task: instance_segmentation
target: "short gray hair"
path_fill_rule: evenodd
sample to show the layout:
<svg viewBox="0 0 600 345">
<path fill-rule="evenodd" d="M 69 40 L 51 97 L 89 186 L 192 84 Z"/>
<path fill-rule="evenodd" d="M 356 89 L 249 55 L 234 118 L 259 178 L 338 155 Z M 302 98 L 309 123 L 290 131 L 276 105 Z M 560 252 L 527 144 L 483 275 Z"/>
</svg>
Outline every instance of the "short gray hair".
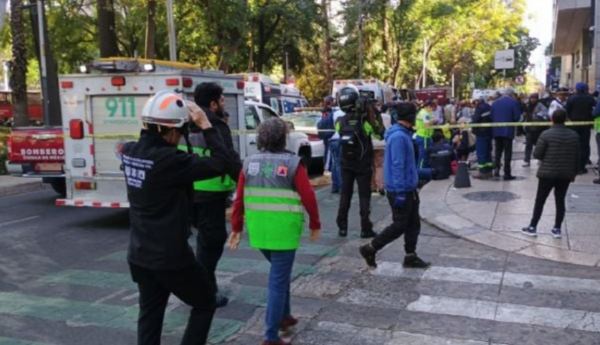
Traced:
<svg viewBox="0 0 600 345">
<path fill-rule="evenodd" d="M 514 94 L 514 92 L 513 88 L 509 86 L 510 87 L 506 87 L 503 91 L 503 94 L 509 96 L 513 94 Z"/>
<path fill-rule="evenodd" d="M 278 118 L 271 118 L 261 123 L 257 130 L 258 134 L 257 137 L 257 146 L 260 151 L 266 151 L 275 153 L 284 151 L 286 147 L 286 143 L 288 131 L 288 126 L 284 121 Z"/>
</svg>

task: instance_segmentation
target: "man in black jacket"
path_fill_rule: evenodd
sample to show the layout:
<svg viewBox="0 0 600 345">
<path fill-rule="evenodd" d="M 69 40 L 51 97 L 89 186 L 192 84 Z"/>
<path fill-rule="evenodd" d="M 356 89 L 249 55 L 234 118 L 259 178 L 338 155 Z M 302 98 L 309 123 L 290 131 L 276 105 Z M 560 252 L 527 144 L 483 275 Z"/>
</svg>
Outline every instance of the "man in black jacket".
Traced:
<svg viewBox="0 0 600 345">
<path fill-rule="evenodd" d="M 570 97 L 566 105 L 566 109 L 569 119 L 574 122 L 593 122 L 592 112 L 593 112 L 596 102 L 592 96 L 588 92 L 588 86 L 584 83 L 576 83 L 576 94 Z M 591 125 L 585 125 L 583 126 L 575 126 L 571 128 L 576 131 L 580 138 L 581 156 L 580 154 L 579 174 L 584 174 L 588 172 L 586 168 L 587 162 L 589 161 L 591 152 L 590 144 L 591 134 Z"/>
<path fill-rule="evenodd" d="M 219 261 L 222 256 L 225 243 L 228 237 L 226 226 L 226 216 L 227 200 L 229 196 L 235 189 L 242 166 L 239 155 L 234 149 L 231 131 L 225 119 L 223 88 L 219 84 L 212 82 L 207 82 L 197 85 L 194 94 L 194 100 L 207 115 L 208 119 L 221 138 L 230 161 L 229 169 L 222 175 L 209 180 L 199 181 L 194 182 L 195 224 L 198 230 L 196 256 L 198 262 L 204 266 L 207 270 L 216 290 L 218 289 L 215 272 Z M 194 150 L 202 156 L 210 154 L 202 137 L 202 133 L 192 133 L 190 137 Z M 228 298 L 221 294 L 217 294 L 217 307 L 223 307 L 228 304 Z"/>
<path fill-rule="evenodd" d="M 561 228 L 565 215 L 565 199 L 570 184 L 575 178 L 579 170 L 580 154 L 579 136 L 573 131 L 564 126 L 567 116 L 565 110 L 559 109 L 553 115 L 552 120 L 554 124 L 551 128 L 543 132 L 539 138 L 534 153 L 534 158 L 540 160 L 541 164 L 537 174 L 539 181 L 533 216 L 530 225 L 522 229 L 523 233 L 530 236 L 537 236 L 537 226 L 541 217 L 546 200 L 550 193 L 554 189 L 556 205 L 556 212 L 555 225 L 551 232 L 554 238 L 561 238 Z"/>
<path fill-rule="evenodd" d="M 138 142 L 125 144 L 122 154 L 123 169 L 125 174 L 130 211 L 131 234 L 127 257 L 133 281 L 137 283 L 139 291 L 138 345 L 159 345 L 166 306 L 171 293 L 193 308 L 182 341 L 183 345 L 205 344 L 216 307 L 214 286 L 210 282 L 206 269 L 195 261 L 193 250 L 188 243 L 190 233 L 190 211 L 192 207 L 191 185 L 194 181 L 219 176 L 227 171 L 229 159 L 218 134 L 200 108 L 191 102 L 187 104 L 176 94 L 165 90 L 158 93 L 147 102 L 142 112 L 143 129 Z M 177 146 L 187 129 L 189 117 L 202 130 L 207 144 L 212 153 L 210 157 L 202 157 L 179 150 Z"/>
</svg>

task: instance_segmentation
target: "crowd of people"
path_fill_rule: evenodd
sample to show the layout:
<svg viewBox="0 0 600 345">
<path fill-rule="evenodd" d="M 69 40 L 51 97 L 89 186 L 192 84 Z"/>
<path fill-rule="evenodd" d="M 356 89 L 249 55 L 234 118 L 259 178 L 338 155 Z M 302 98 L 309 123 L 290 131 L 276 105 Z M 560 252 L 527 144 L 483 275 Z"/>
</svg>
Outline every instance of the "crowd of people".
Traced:
<svg viewBox="0 0 600 345">
<path fill-rule="evenodd" d="M 166 307 L 171 293 L 193 308 L 181 344 L 205 344 L 215 311 L 228 305 L 228 298 L 219 291 L 215 272 L 226 242 L 232 251 L 239 246 L 245 224 L 251 247 L 260 251 L 270 264 L 264 345 L 290 345 L 279 333 L 297 325 L 290 302 L 290 283 L 296 252 L 300 245 L 306 212 L 312 241 L 318 241 L 321 227 L 318 204 L 305 167 L 299 157 L 285 150 L 289 127 L 280 118 L 272 118 L 261 123 L 257 131 L 257 146 L 260 152 L 241 161 L 233 146 L 231 130 L 228 125 L 222 87 L 215 83 L 202 83 L 195 88 L 194 102 L 183 100 L 180 95 L 167 91 L 157 93 L 146 104 L 141 115 L 143 126 L 140 141 L 124 145 L 122 159 L 130 205 L 131 231 L 128 258 L 132 279 L 139 288 L 138 345 L 159 345 Z M 416 254 L 421 225 L 418 188 L 432 179 L 444 179 L 450 176 L 457 161 L 466 162 L 472 152 L 476 152 L 479 179 L 498 177 L 503 166 L 505 182 L 515 179 L 511 169 L 513 140 L 520 132 L 520 123 L 536 122 L 536 127 L 525 127 L 526 144 L 525 167 L 531 166 L 531 157 L 540 160 L 538 193 L 531 222 L 522 232 L 533 237 L 547 197 L 554 189 L 557 203 L 556 223 L 552 233 L 558 239 L 565 212 L 564 199 L 570 184 L 578 174 L 585 174 L 590 154 L 590 121 L 596 119 L 596 141 L 600 146 L 600 106 L 588 92 L 586 84 L 577 84 L 577 93 L 569 97 L 564 89 L 542 100 L 534 94 L 527 98 L 517 96 L 510 88 L 490 100 L 479 99 L 473 104 L 429 100 L 420 106 L 410 102 L 395 102 L 388 104 L 366 98 L 352 85 L 341 88 L 335 98 L 327 97 L 321 127 L 327 151 L 326 165 L 332 176 L 331 192 L 341 194 L 336 221 L 339 237 L 347 237 L 349 229 L 348 219 L 355 182 L 358 187 L 361 237 L 370 241 L 357 249 L 369 267 L 377 267 L 377 252 L 404 234 L 404 268 L 425 269 L 431 265 Z M 386 195 L 391 210 L 392 223 L 379 234 L 374 231 L 370 217 L 372 192 Z M 234 197 L 231 235 L 227 235 L 225 210 L 232 192 Z M 195 254 L 188 241 L 193 225 L 198 231 Z M 586 123 L 579 126 L 565 127 L 567 120 Z M 459 124 L 451 129 L 444 124 Z M 479 124 L 471 130 L 469 124 Z"/>
</svg>

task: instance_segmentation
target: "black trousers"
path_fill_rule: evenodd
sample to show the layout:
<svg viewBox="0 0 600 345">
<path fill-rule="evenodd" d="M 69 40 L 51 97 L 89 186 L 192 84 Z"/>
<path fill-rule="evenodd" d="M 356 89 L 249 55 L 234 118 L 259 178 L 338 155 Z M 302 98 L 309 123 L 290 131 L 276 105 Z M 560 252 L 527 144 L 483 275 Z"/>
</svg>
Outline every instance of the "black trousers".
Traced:
<svg viewBox="0 0 600 345">
<path fill-rule="evenodd" d="M 528 163 L 531 161 L 532 154 L 534 145 L 537 145 L 537 142 L 541 133 L 540 131 L 534 130 L 527 130 L 526 135 L 526 141 L 525 156 L 524 161 Z"/>
<path fill-rule="evenodd" d="M 494 137 L 495 145 L 495 167 L 498 171 L 501 165 L 503 154 L 504 156 L 504 176 L 511 176 L 511 167 L 513 148 L 513 139 L 504 137 Z"/>
<path fill-rule="evenodd" d="M 571 182 L 570 180 L 562 179 L 539 179 L 534 211 L 530 226 L 536 228 L 542 215 L 545 203 L 551 191 L 554 189 L 554 193 L 556 205 L 556 215 L 554 227 L 560 229 L 565 217 L 566 208 L 565 204 L 565 200 L 569 186 Z"/>
<path fill-rule="evenodd" d="M 403 208 L 398 209 L 393 206 L 396 197 L 396 193 L 388 193 L 387 197 L 391 207 L 393 223 L 386 228 L 372 240 L 371 246 L 378 251 L 404 234 L 405 238 L 405 253 L 410 254 L 415 253 L 420 232 L 421 226 L 421 221 L 419 211 L 420 200 L 417 191 L 407 194 L 406 203 Z"/>
<path fill-rule="evenodd" d="M 133 281 L 137 283 L 139 291 L 139 305 L 140 309 L 138 323 L 138 345 L 159 345 L 161 341 L 161 335 L 165 312 L 169 298 L 172 293 L 185 303 L 192 307 L 187 326 L 181 344 L 186 345 L 195 345 L 206 344 L 215 310 L 215 292 L 203 267 L 196 263 L 184 269 L 164 271 L 150 270 L 130 263 L 130 268 Z"/>
<path fill-rule="evenodd" d="M 591 139 L 591 128 L 588 126 L 575 126 L 571 128 L 579 135 L 580 141 L 580 148 L 581 152 L 580 159 L 580 163 L 578 167 L 580 171 L 585 170 L 588 160 L 589 161 L 591 153 L 590 141 Z"/>
<path fill-rule="evenodd" d="M 226 199 L 212 199 L 212 200 L 195 204 L 197 221 L 196 227 L 198 230 L 196 254 L 197 262 L 206 268 L 209 279 L 213 284 L 215 291 L 218 291 L 217 282 L 215 272 L 224 251 L 224 247 L 227 240 L 228 235 L 226 227 Z"/>
<path fill-rule="evenodd" d="M 370 219 L 371 187 L 371 181 L 373 172 L 372 167 L 365 167 L 362 169 L 353 169 L 342 167 L 342 187 L 337 218 L 337 224 L 339 229 L 348 229 L 348 214 L 350 209 L 355 180 L 358 186 L 359 200 L 361 223 L 361 231 L 372 231 L 373 225 Z"/>
</svg>

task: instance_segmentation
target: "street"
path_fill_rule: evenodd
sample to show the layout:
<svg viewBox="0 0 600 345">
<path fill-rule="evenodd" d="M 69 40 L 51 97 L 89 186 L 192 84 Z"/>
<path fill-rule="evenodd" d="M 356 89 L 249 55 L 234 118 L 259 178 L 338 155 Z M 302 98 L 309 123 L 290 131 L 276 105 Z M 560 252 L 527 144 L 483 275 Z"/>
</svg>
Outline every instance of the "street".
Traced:
<svg viewBox="0 0 600 345">
<path fill-rule="evenodd" d="M 422 271 L 402 269 L 402 239 L 389 247 L 378 257 L 380 268 L 369 271 L 357 252 L 359 228 L 350 227 L 348 239 L 338 239 L 334 221 L 338 197 L 330 194 L 328 186 L 317 190 L 323 224 L 323 235 L 319 244 L 311 244 L 305 239 L 297 256 L 294 272 L 292 310 L 301 322 L 296 328 L 294 344 L 466 344 L 470 345 L 499 344 L 600 344 L 600 273 L 597 269 L 530 258 L 467 242 L 424 225 L 418 254 L 433 263 L 432 268 Z M 0 198 L 0 296 L 0 345 L 49 344 L 59 345 L 132 344 L 136 343 L 137 291 L 129 276 L 125 256 L 128 239 L 127 211 L 92 209 L 60 208 L 53 206 L 54 195 L 50 190 Z M 239 251 L 227 251 L 219 267 L 218 277 L 221 287 L 232 300 L 229 306 L 219 311 L 213 325 L 210 342 L 214 344 L 256 344 L 262 339 L 267 277 L 269 266 L 259 253 L 249 248 L 245 239 Z M 188 308 L 173 298 L 169 303 L 163 334 L 163 344 L 178 344 L 187 320 Z M 389 210 L 383 197 L 373 196 L 373 220 L 378 231 L 389 222 Z M 353 203 L 351 224 L 358 224 L 357 204 Z"/>
</svg>

